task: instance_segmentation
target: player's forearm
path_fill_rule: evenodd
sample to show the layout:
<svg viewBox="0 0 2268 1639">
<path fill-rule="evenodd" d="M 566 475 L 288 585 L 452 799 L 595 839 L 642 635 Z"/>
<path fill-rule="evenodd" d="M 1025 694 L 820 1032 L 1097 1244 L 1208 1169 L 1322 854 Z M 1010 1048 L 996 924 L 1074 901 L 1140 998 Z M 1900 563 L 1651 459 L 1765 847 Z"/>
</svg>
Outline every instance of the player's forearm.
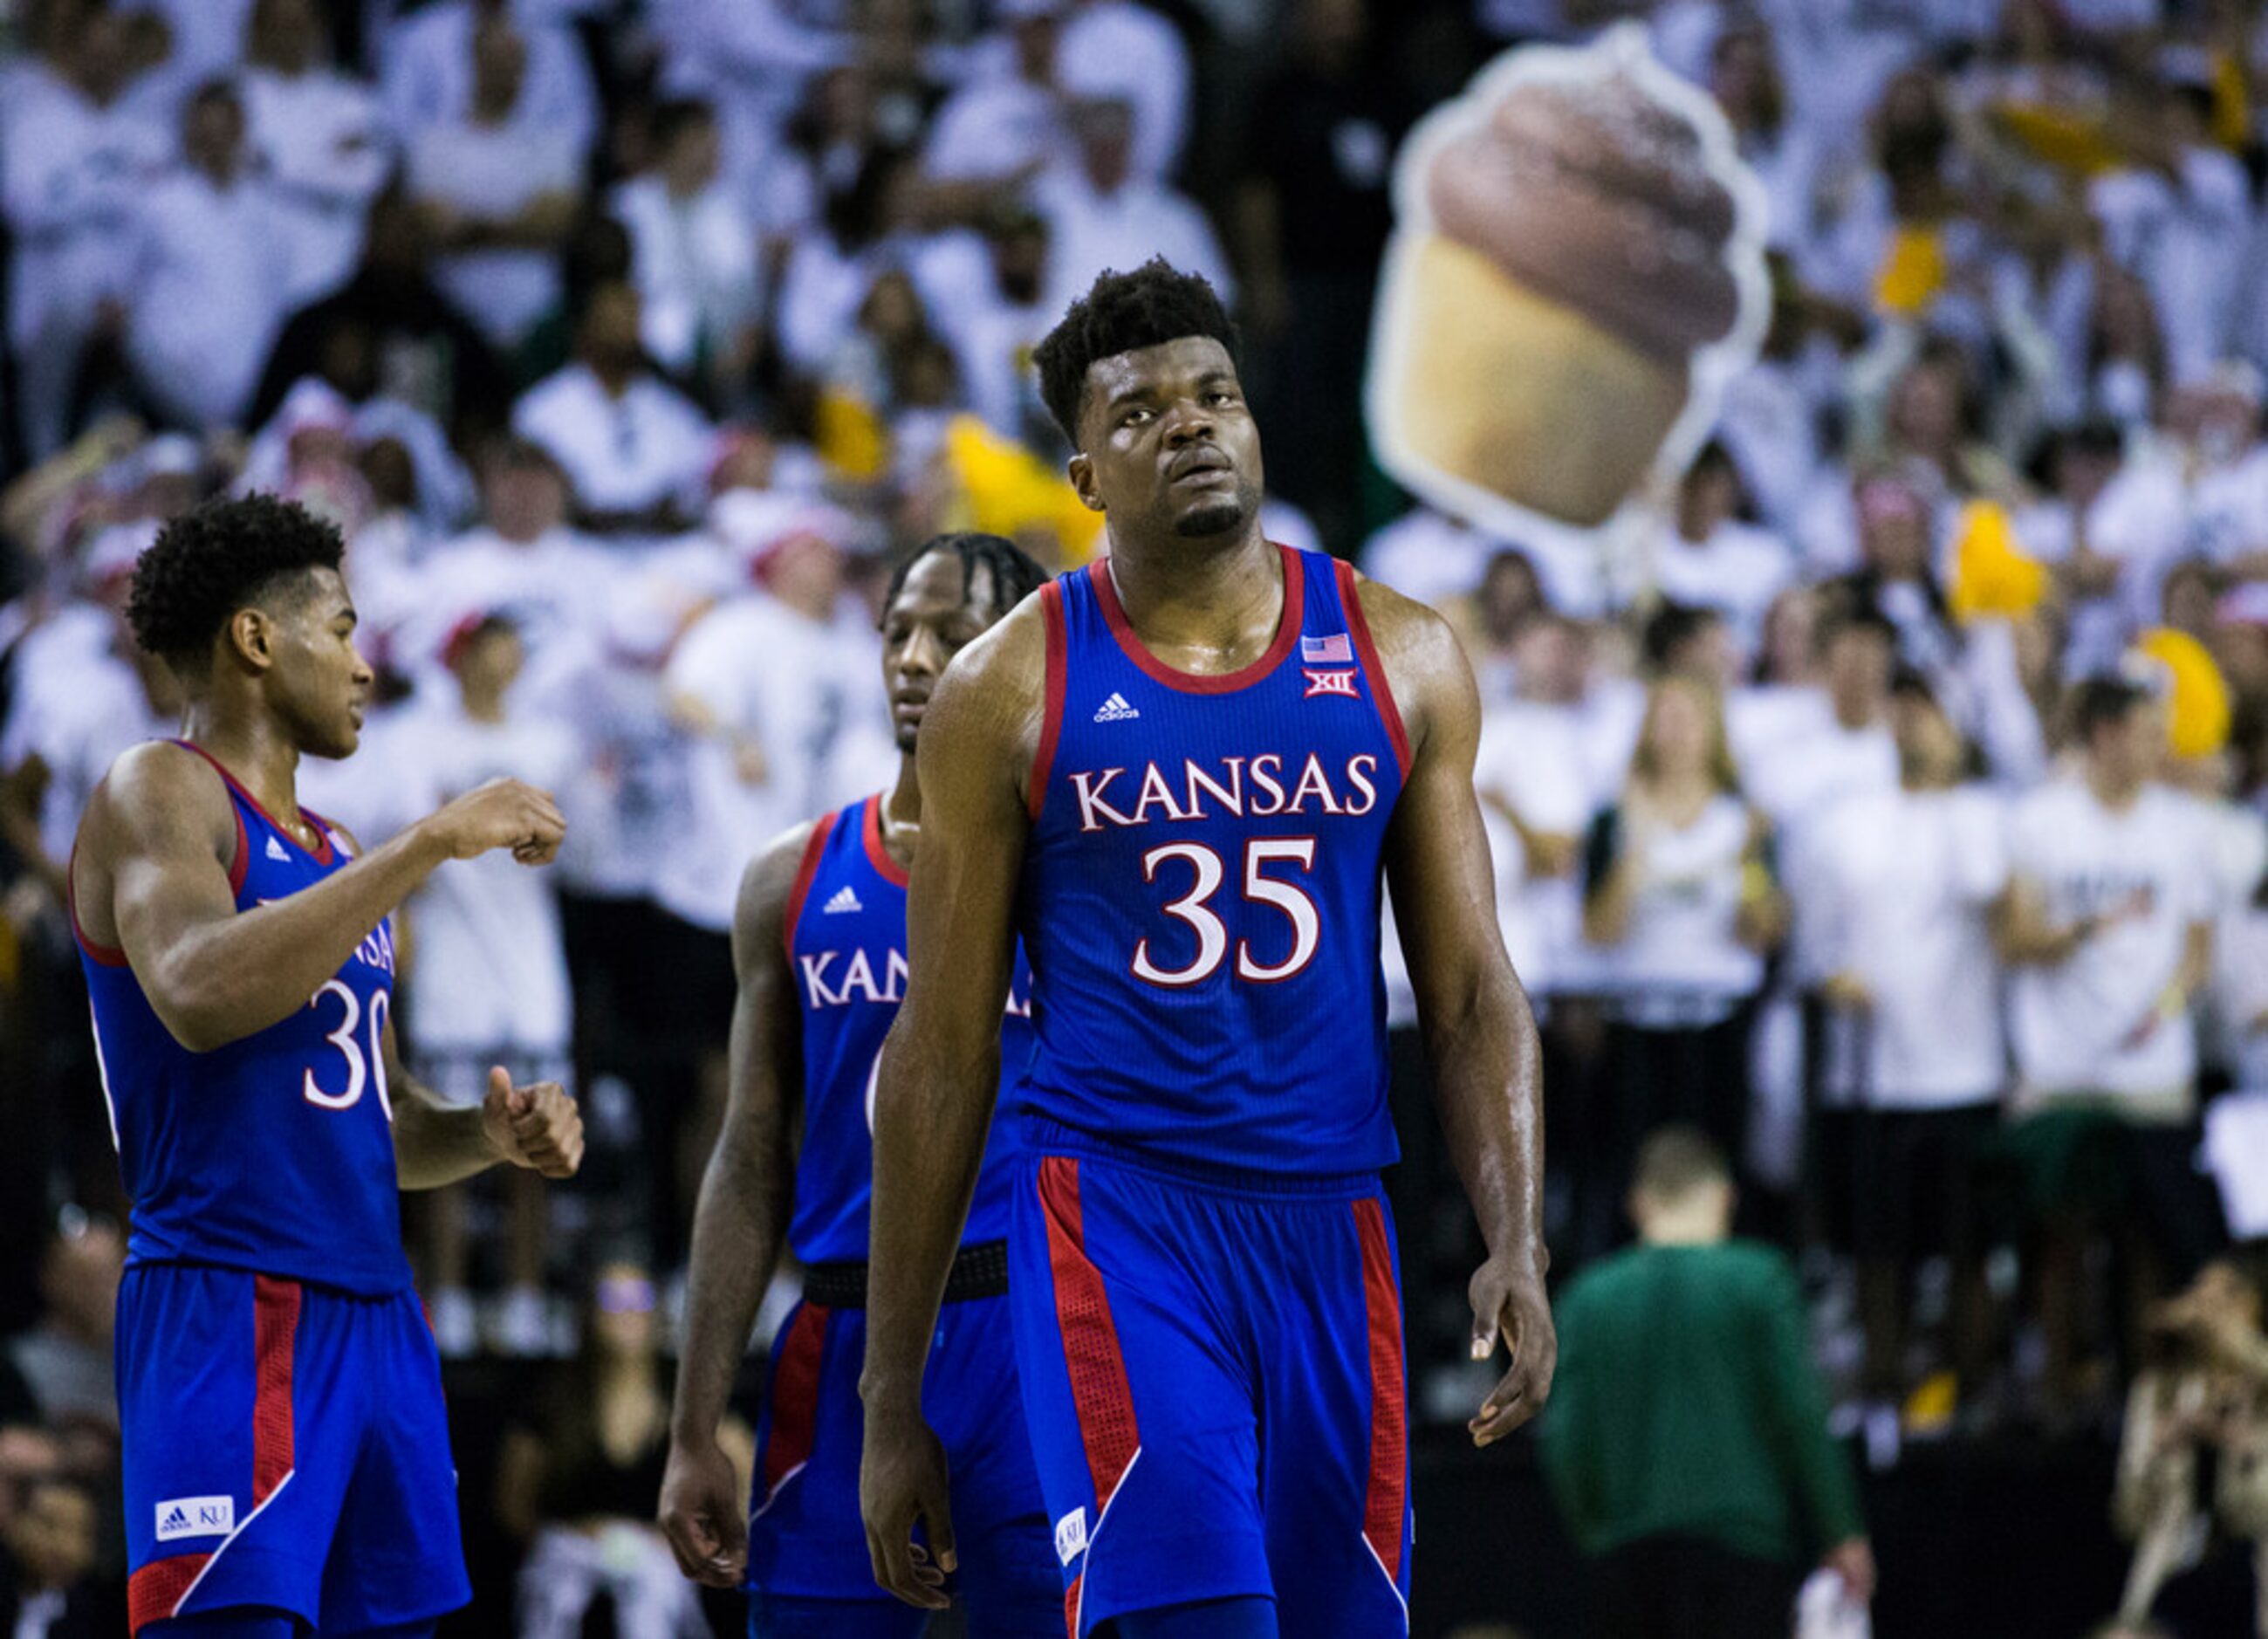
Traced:
<svg viewBox="0 0 2268 1639">
<path fill-rule="evenodd" d="M 298 893 L 239 914 L 213 919 L 172 941 L 153 962 L 135 961 L 154 1007 L 176 1038 L 193 1051 L 210 1051 L 255 1033 L 296 1014 L 342 967 L 390 913 L 447 857 L 444 846 L 422 827 L 413 827 L 350 865 Z M 134 954 L 135 929 L 124 929 L 130 956 Z"/>
<path fill-rule="evenodd" d="M 886 1045 L 880 1065 L 874 1125 L 875 1168 L 870 1251 L 868 1341 L 859 1390 L 868 1407 L 918 1408 L 923 1369 L 952 1261 L 972 1198 L 997 1088 L 998 1055 L 997 1033 L 988 1045 L 942 1051 L 906 1029 L 903 1017 Z"/>
<path fill-rule="evenodd" d="M 398 1184 L 402 1190 L 423 1191 L 441 1188 L 486 1170 L 501 1158 L 489 1133 L 480 1106 L 453 1108 L 440 1104 L 428 1090 L 412 1083 L 406 1097 L 397 1092 L 393 1132 Z"/>
<path fill-rule="evenodd" d="M 729 1122 L 703 1174 L 691 1241 L 686 1324 L 672 1406 L 672 1438 L 683 1444 L 713 1441 L 730 1402 L 731 1392 L 778 1257 L 787 1217 L 786 1158 L 777 1146 L 735 1131 Z"/>
<path fill-rule="evenodd" d="M 1543 1128 L 1539 1041 L 1527 996 L 1508 971 L 1500 979 L 1478 979 L 1456 1007 L 1428 1012 L 1422 1022 L 1436 1086 L 1436 1103 L 1452 1156 L 1492 1257 L 1530 1257 L 1542 1252 Z"/>
</svg>

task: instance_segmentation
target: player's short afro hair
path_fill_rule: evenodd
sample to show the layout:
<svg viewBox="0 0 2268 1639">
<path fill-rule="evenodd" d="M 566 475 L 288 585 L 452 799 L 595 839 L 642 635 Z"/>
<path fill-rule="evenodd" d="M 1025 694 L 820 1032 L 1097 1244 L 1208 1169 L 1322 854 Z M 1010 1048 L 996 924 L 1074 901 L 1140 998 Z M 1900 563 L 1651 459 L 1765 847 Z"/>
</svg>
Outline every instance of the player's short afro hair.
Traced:
<svg viewBox="0 0 2268 1639">
<path fill-rule="evenodd" d="M 1235 360 L 1241 349 L 1238 330 L 1217 293 L 1203 276 L 1176 270 L 1159 256 L 1130 273 L 1107 271 L 1098 277 L 1086 296 L 1075 301 L 1035 351 L 1042 400 L 1073 447 L 1079 447 L 1079 416 L 1087 372 L 1094 361 L 1189 336 L 1209 336 L 1219 342 Z"/>
<path fill-rule="evenodd" d="M 171 520 L 136 560 L 127 614 L 136 643 L 180 670 L 202 671 L 214 639 L 236 612 L 250 605 L 278 580 L 316 569 L 338 569 L 344 544 L 338 528 L 298 505 L 265 493 L 208 501 Z"/>
<path fill-rule="evenodd" d="M 961 565 L 964 601 L 973 590 L 976 567 L 981 564 L 990 567 L 995 603 L 993 616 L 1003 616 L 1043 584 L 1048 578 L 1044 568 L 1013 543 L 1000 535 L 978 532 L 954 532 L 931 537 L 900 561 L 893 572 L 884 601 L 885 610 L 896 598 L 916 565 L 936 552 L 955 555 Z"/>
</svg>

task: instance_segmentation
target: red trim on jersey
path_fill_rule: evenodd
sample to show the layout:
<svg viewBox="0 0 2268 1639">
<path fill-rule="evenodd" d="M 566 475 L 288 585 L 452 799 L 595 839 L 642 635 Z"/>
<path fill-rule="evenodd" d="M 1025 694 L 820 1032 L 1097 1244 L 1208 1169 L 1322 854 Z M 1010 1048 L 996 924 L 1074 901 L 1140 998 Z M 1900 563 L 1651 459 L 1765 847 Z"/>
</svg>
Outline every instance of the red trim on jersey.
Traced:
<svg viewBox="0 0 2268 1639">
<path fill-rule="evenodd" d="M 1351 565 L 1337 559 L 1335 567 L 1341 602 L 1375 705 L 1394 748 L 1402 773 L 1406 779 L 1411 765 L 1411 752 L 1406 731 L 1375 645 L 1359 596 L 1358 579 Z"/>
<path fill-rule="evenodd" d="M 1188 673 L 1164 664 L 1145 649 L 1120 602 L 1108 558 L 1097 559 L 1088 571 L 1099 604 L 1112 634 L 1127 657 L 1152 679 L 1178 691 L 1204 695 L 1233 692 L 1259 681 L 1284 663 L 1304 627 L 1305 604 L 1303 553 L 1279 544 L 1276 546 L 1283 563 L 1283 602 L 1277 632 L 1268 649 L 1255 661 L 1234 672 L 1219 675 Z"/>
<path fill-rule="evenodd" d="M 1083 1570 L 1073 1577 L 1066 1591 L 1064 1601 L 1064 1613 L 1067 1639 L 1080 1639 L 1078 1628 L 1079 1604 L 1084 1574 Z"/>
<path fill-rule="evenodd" d="M 254 1414 L 254 1470 L 251 1505 L 256 1510 L 291 1474 L 295 1466 L 293 1393 L 296 1334 L 303 1294 L 297 1281 L 255 1275 L 256 1387 Z"/>
<path fill-rule="evenodd" d="M 1043 809 L 1062 727 L 1067 677 L 1067 640 L 1060 583 L 1050 580 L 1042 587 L 1040 595 L 1045 636 L 1045 698 L 1042 731 L 1027 783 L 1027 804 L 1029 819 L 1036 824 Z"/>
<path fill-rule="evenodd" d="M 806 1303 L 797 1311 L 776 1354 L 770 1388 L 771 1416 L 763 1457 L 759 1510 L 769 1503 L 780 1486 L 810 1458 L 815 1432 L 817 1399 L 830 1310 Z"/>
<path fill-rule="evenodd" d="M 305 809 L 300 810 L 301 822 L 315 831 L 320 844 L 320 849 L 311 849 L 299 841 L 293 831 L 281 823 L 235 776 L 206 749 L 185 739 L 173 742 L 203 758 L 219 773 L 227 785 L 287 841 L 320 865 L 328 866 L 335 862 L 335 855 L 328 828 L 313 821 Z"/>
<path fill-rule="evenodd" d="M 1098 1522 L 1139 1447 L 1139 1434 L 1125 1365 L 1102 1276 L 1085 1253 L 1077 1159 L 1049 1155 L 1041 1162 L 1038 1188 L 1046 1222 L 1057 1313 L 1075 1407 L 1094 1488 Z"/>
<path fill-rule="evenodd" d="M 175 1555 L 152 1561 L 130 1574 L 129 1585 L 129 1631 L 136 1633 L 147 1623 L 173 1616 L 177 1606 L 213 1556 L 210 1551 Z"/>
<path fill-rule="evenodd" d="M 1399 1582 L 1405 1515 L 1408 1466 L 1401 1305 L 1383 1211 L 1376 1198 L 1352 1203 L 1363 1262 L 1372 1396 L 1369 1471 L 1366 1495 L 1364 1533 L 1390 1579 Z"/>
<path fill-rule="evenodd" d="M 826 844 L 842 813 L 837 809 L 817 819 L 805 847 L 787 903 L 783 930 L 783 948 L 792 966 L 793 962 L 795 936 L 808 892 L 818 869 Z"/>
<path fill-rule="evenodd" d="M 74 841 L 66 870 L 67 909 L 75 939 L 82 951 L 99 966 L 125 967 L 130 964 L 122 948 L 102 945 L 87 935 L 79 919 L 76 904 L 76 879 L 75 873 L 77 845 Z"/>
<path fill-rule="evenodd" d="M 878 794 L 865 802 L 862 834 L 865 852 L 870 864 L 885 880 L 900 888 L 909 886 L 909 874 L 888 852 L 883 838 L 880 822 L 883 794 Z"/>
</svg>

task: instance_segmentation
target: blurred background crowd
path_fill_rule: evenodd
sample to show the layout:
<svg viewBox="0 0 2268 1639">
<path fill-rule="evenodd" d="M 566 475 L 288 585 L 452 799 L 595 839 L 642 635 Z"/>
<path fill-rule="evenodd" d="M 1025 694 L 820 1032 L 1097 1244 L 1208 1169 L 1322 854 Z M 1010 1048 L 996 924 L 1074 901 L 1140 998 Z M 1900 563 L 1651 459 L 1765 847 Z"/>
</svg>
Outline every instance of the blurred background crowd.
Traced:
<svg viewBox="0 0 2268 1639">
<path fill-rule="evenodd" d="M 133 560 L 166 517 L 214 492 L 273 490 L 335 518 L 384 701 L 350 763 L 302 768 L 302 795 L 371 839 L 503 772 L 557 789 L 574 828 L 557 869 L 453 866 L 408 911 L 401 1020 L 414 1065 L 474 1096 L 490 1063 L 566 1081 L 585 1103 L 593 1158 L 570 1189 L 460 1191 L 414 1204 L 408 1227 L 438 1335 L 462 1382 L 512 1384 L 515 1436 L 482 1432 L 475 1582 L 504 1584 L 532 1541 L 520 1632 L 582 1633 L 595 1522 L 648 1516 L 691 1195 L 720 1112 L 734 883 L 762 838 L 881 784 L 894 765 L 873 632 L 877 593 L 898 556 L 940 528 L 993 529 L 1068 567 L 1103 545 L 1066 487 L 1029 351 L 1096 272 L 1161 254 L 1233 301 L 1268 461 L 1271 536 L 1344 557 L 1453 619 L 1480 675 L 1487 723 L 1480 770 L 1506 935 L 1546 1031 L 1554 1254 L 1569 1274 L 1622 1246 L 1633 1157 L 1661 1122 L 1690 1123 L 1733 1159 L 1739 1227 L 1796 1257 L 1836 1432 L 1877 1476 L 1928 1442 L 2128 1440 L 2118 1519 L 2143 1544 L 2126 1603 L 2138 1617 L 2209 1538 L 2268 1534 L 2256 1237 L 2268 1226 L 2268 17 L 2255 0 L 0 0 L 0 1525 L 15 1597 L 73 1634 L 90 1566 L 112 1561 L 108 1327 L 124 1215 L 63 892 L 76 817 L 111 757 L 178 720 L 171 680 L 130 646 L 120 612 Z M 1769 202 L 1771 329 L 1690 469 L 1636 500 L 1602 537 L 1496 538 L 1403 496 L 1370 461 L 1359 408 L 1395 148 L 1413 121 L 1510 43 L 1574 40 L 1626 19 L 1720 108 Z M 1432 1132 L 1414 1031 L 1395 1033 L 1407 1161 L 1396 1173 L 1416 1416 L 1455 1422 L 1482 1386 L 1460 1362 L 1474 1234 Z M 626 1635 L 706 1632 L 689 1594 L 633 1576 L 607 1595 Z M 2227 1612 L 2264 1599 L 2245 1553 L 2205 1555 Z"/>
</svg>

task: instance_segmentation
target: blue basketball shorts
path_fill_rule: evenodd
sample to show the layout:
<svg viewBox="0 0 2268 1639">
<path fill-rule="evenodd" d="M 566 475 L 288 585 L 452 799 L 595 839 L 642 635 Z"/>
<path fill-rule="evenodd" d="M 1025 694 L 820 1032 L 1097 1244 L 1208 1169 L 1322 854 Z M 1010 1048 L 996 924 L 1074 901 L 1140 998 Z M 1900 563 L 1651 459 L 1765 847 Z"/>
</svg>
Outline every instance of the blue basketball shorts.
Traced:
<svg viewBox="0 0 2268 1639">
<path fill-rule="evenodd" d="M 898 1602 L 875 1584 L 859 1507 L 858 1483 L 863 1445 L 863 1406 L 857 1389 L 865 1348 L 866 1315 L 860 1308 L 829 1309 L 806 1301 L 792 1310 L 775 1342 L 770 1383 L 760 1414 L 747 1574 L 760 1636 L 766 1610 L 790 1613 L 802 1601 L 861 1602 L 902 1613 L 906 1633 L 918 1632 L 924 1613 Z M 924 1411 L 946 1451 L 958 1569 L 946 1585 L 968 1614 L 971 1632 L 1003 1639 L 1053 1639 L 1062 1632 L 1061 1592 L 1019 1390 L 1007 1297 L 989 1296 L 944 1303 L 924 1375 Z"/>
<path fill-rule="evenodd" d="M 120 1289 L 116 1339 L 131 1625 L 244 1606 L 285 1610 L 326 1634 L 350 1634 L 431 1619 L 469 1601 L 437 1348 L 414 1292 L 372 1298 L 233 1269 L 178 1263 L 130 1266 Z"/>
<path fill-rule="evenodd" d="M 1195 1601 L 1259 1596 L 1276 1601 L 1279 1632 L 1308 1639 L 1371 1639 L 1406 1634 L 1410 1539 L 1402 1318 L 1390 1214 L 1375 1174 L 1327 1179 L 1182 1177 L 1118 1153 L 1034 1154 L 1024 1161 L 1014 1199 L 1010 1296 L 1027 1415 L 1063 1575 L 1070 1639 L 1083 1639 L 1114 1616 Z"/>
</svg>

